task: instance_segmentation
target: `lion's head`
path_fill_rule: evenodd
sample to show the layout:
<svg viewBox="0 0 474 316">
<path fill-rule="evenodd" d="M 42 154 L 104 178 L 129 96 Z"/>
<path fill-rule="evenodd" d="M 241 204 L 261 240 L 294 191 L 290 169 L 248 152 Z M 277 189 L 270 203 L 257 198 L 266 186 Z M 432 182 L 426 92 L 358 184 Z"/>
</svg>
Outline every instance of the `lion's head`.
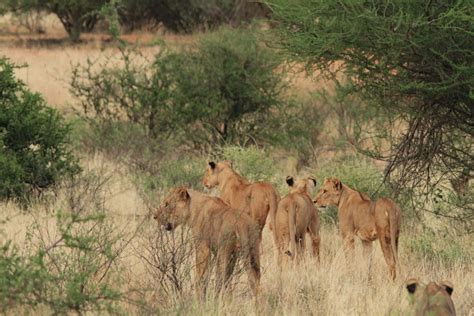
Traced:
<svg viewBox="0 0 474 316">
<path fill-rule="evenodd" d="M 157 209 L 153 217 L 157 221 L 159 225 L 163 225 L 166 230 L 170 231 L 174 229 L 178 226 L 186 221 L 189 217 L 190 212 L 189 208 L 190 200 L 190 195 L 185 187 L 178 187 L 171 190 L 170 194 L 165 198 L 161 204 Z"/>
<path fill-rule="evenodd" d="M 453 287 L 452 283 L 448 281 L 436 282 L 432 281 L 425 285 L 416 278 L 411 278 L 406 283 L 406 288 L 410 296 L 411 303 L 415 310 L 415 315 L 455 315 L 455 309 L 451 297 L 453 291 Z"/>
<path fill-rule="evenodd" d="M 212 188 L 219 185 L 219 176 L 223 170 L 224 170 L 228 168 L 232 169 L 232 164 L 230 161 L 226 160 L 221 162 L 217 162 L 217 163 L 213 161 L 209 162 L 206 171 L 202 180 L 203 185 L 207 188 Z"/>
<path fill-rule="evenodd" d="M 290 188 L 290 193 L 297 192 L 306 192 L 308 195 L 312 195 L 315 187 L 317 183 L 316 179 L 314 177 L 310 177 L 297 179 L 291 176 L 287 176 L 286 181 L 286 182 Z"/>
<path fill-rule="evenodd" d="M 342 192 L 342 184 L 340 180 L 336 178 L 327 178 L 324 182 L 313 201 L 317 207 L 321 208 L 325 208 L 329 205 L 336 205 L 339 203 Z"/>
</svg>

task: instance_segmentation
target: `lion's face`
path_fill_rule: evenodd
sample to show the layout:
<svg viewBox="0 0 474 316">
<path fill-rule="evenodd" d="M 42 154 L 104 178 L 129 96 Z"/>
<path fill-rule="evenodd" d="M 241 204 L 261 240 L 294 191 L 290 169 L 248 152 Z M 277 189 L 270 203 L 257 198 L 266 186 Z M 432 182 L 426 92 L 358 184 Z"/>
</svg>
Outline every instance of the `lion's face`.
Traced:
<svg viewBox="0 0 474 316">
<path fill-rule="evenodd" d="M 433 314 L 437 309 L 448 310 L 454 310 L 454 306 L 452 302 L 451 295 L 453 291 L 453 287 L 452 283 L 448 281 L 436 282 L 432 281 L 425 285 L 416 278 L 411 278 L 406 283 L 406 288 L 409 294 L 411 303 L 417 312 L 421 312 L 424 314 Z"/>
<path fill-rule="evenodd" d="M 225 161 L 216 163 L 212 161 L 210 162 L 209 162 L 202 180 L 203 185 L 207 188 L 212 188 L 218 185 L 219 185 L 219 174 L 221 173 L 223 169 L 227 168 L 231 168 L 231 164 L 229 161 Z"/>
<path fill-rule="evenodd" d="M 295 180 L 291 175 L 286 178 L 286 182 L 291 189 L 289 190 L 292 192 L 305 192 L 309 195 L 312 195 L 315 187 L 317 183 L 315 178 L 313 177 L 304 178 L 298 179 Z"/>
<path fill-rule="evenodd" d="M 185 187 L 179 187 L 172 190 L 170 194 L 165 198 L 161 204 L 157 209 L 153 217 L 157 221 L 159 225 L 163 225 L 167 231 L 171 231 L 184 222 L 185 222 L 188 217 L 189 211 L 190 196 Z"/>
<path fill-rule="evenodd" d="M 324 208 L 330 205 L 336 205 L 339 203 L 340 197 L 342 193 L 342 184 L 339 179 L 333 178 L 327 178 L 324 182 L 313 201 L 318 208 Z"/>
</svg>

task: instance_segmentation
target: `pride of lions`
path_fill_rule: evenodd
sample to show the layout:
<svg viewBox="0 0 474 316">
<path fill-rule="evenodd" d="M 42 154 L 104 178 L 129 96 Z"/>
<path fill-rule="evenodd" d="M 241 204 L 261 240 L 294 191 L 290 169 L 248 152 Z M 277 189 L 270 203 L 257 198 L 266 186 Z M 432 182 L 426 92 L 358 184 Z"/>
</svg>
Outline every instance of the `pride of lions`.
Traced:
<svg viewBox="0 0 474 316">
<path fill-rule="evenodd" d="M 190 227 L 195 243 L 196 269 L 196 291 L 199 298 L 204 299 L 212 256 L 216 258 L 216 292 L 226 289 L 229 284 L 236 262 L 240 258 L 248 274 L 249 283 L 254 296 L 258 297 L 261 274 L 260 265 L 260 249 L 263 229 L 266 223 L 272 232 L 277 262 L 281 270 L 290 260 L 299 263 L 305 252 L 306 236 L 310 238 L 312 249 L 312 256 L 319 262 L 320 250 L 320 225 L 318 209 L 333 205 L 338 208 L 339 227 L 343 238 L 346 258 L 351 258 L 354 247 L 354 240 L 357 236 L 362 242 L 364 255 L 369 256 L 372 249 L 372 242 L 378 239 L 389 271 L 390 280 L 395 280 L 398 262 L 397 256 L 401 221 L 401 211 L 395 202 L 388 198 L 383 198 L 373 201 L 364 193 L 349 187 L 336 178 L 326 178 L 313 200 L 312 195 L 317 183 L 313 177 L 296 179 L 290 176 L 285 180 L 289 187 L 289 193 L 281 199 L 278 193 L 270 183 L 260 182 L 251 183 L 233 169 L 230 161 L 209 162 L 202 181 L 206 188 L 218 188 L 220 197 L 215 197 L 184 187 L 174 187 L 157 209 L 153 217 L 169 232 L 182 224 Z M 409 279 L 405 285 L 412 301 L 415 315 L 455 315 L 455 309 L 451 297 L 453 286 L 447 281 L 438 283 L 432 282 L 424 285 L 416 279 Z"/>
</svg>

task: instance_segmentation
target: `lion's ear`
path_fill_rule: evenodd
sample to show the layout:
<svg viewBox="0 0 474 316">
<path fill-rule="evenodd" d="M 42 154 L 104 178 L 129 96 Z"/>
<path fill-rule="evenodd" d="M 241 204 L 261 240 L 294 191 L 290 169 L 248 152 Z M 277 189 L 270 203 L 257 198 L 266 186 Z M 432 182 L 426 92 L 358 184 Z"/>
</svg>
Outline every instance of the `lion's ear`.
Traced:
<svg viewBox="0 0 474 316">
<path fill-rule="evenodd" d="M 440 285 L 445 289 L 447 293 L 451 296 L 453 292 L 453 284 L 449 281 L 442 281 Z"/>
<path fill-rule="evenodd" d="M 188 201 L 190 198 L 190 196 L 186 188 L 182 187 L 180 188 L 178 188 L 177 193 L 180 199 L 184 201 Z"/>
<path fill-rule="evenodd" d="M 414 278 L 410 278 L 406 283 L 406 288 L 409 293 L 410 294 L 414 294 L 418 286 L 418 280 Z"/>
<path fill-rule="evenodd" d="M 228 160 L 224 160 L 223 163 L 228 166 L 228 167 L 233 168 L 233 164 L 232 161 Z"/>
<path fill-rule="evenodd" d="M 334 177 L 333 182 L 335 189 L 339 191 L 342 190 L 342 184 L 340 180 L 335 178 Z"/>
<path fill-rule="evenodd" d="M 309 177 L 308 179 L 312 182 L 314 187 L 316 187 L 317 183 L 316 179 L 313 177 Z"/>
<path fill-rule="evenodd" d="M 214 161 L 210 161 L 208 164 L 213 171 L 216 167 L 216 163 Z"/>
<path fill-rule="evenodd" d="M 287 176 L 286 181 L 286 182 L 291 188 L 294 184 L 294 180 L 292 176 Z"/>
</svg>

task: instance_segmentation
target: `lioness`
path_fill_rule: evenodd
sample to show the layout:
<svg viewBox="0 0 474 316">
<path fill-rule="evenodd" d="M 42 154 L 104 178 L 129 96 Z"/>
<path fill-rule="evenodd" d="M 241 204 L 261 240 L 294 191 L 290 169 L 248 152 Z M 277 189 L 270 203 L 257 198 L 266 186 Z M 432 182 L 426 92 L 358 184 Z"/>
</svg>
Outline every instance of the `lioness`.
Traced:
<svg viewBox="0 0 474 316">
<path fill-rule="evenodd" d="M 406 288 L 411 298 L 411 303 L 414 308 L 414 315 L 419 316 L 427 315 L 438 316 L 451 316 L 456 315 L 454 304 L 451 297 L 453 290 L 453 285 L 448 281 L 444 281 L 439 283 L 431 281 L 427 285 L 421 284 L 415 277 L 406 281 Z"/>
<path fill-rule="evenodd" d="M 320 225 L 318 213 L 311 200 L 311 195 L 316 184 L 315 178 L 306 178 L 295 180 L 289 175 L 286 180 L 291 192 L 280 200 L 276 214 L 275 231 L 277 238 L 277 247 L 279 255 L 278 262 L 281 266 L 282 261 L 286 261 L 286 255 L 300 260 L 304 253 L 305 241 L 305 234 L 309 233 L 312 243 L 312 254 L 319 260 L 319 250 L 320 238 L 319 233 Z M 290 247 L 288 251 L 288 243 Z"/>
<path fill-rule="evenodd" d="M 271 184 L 263 182 L 250 183 L 243 177 L 236 172 L 229 161 L 217 162 L 209 162 L 207 169 L 202 181 L 204 186 L 208 188 L 218 187 L 220 192 L 220 198 L 232 207 L 237 209 L 244 210 L 258 223 L 260 232 L 260 238 L 268 215 L 270 212 L 270 227 L 275 226 L 273 224 L 279 198 L 278 194 Z"/>
<path fill-rule="evenodd" d="M 172 190 L 162 203 L 153 217 L 168 230 L 172 230 L 181 224 L 185 224 L 191 227 L 193 238 L 196 243 L 196 290 L 199 297 L 204 297 L 206 289 L 205 282 L 209 269 L 211 254 L 217 256 L 217 293 L 221 290 L 222 286 L 226 286 L 233 272 L 237 257 L 242 257 L 248 273 L 250 285 L 255 297 L 258 292 L 260 277 L 259 233 L 258 226 L 250 216 L 244 212 L 232 208 L 223 202 L 220 198 L 208 196 L 197 191 L 189 190 L 184 187 L 179 187 Z"/>
<path fill-rule="evenodd" d="M 391 200 L 387 198 L 381 198 L 374 202 L 365 194 L 352 189 L 345 185 L 339 180 L 335 178 L 328 178 L 324 182 L 316 197 L 313 201 L 317 207 L 323 208 L 329 205 L 336 205 L 340 211 L 338 213 L 340 229 L 345 243 L 346 255 L 348 255 L 348 250 L 352 251 L 354 247 L 354 236 L 358 236 L 362 241 L 365 255 L 368 255 L 372 249 L 372 241 L 378 238 L 386 261 L 389 267 L 391 279 L 395 279 L 396 275 L 397 254 L 401 216 L 401 212 L 398 206 Z"/>
</svg>

